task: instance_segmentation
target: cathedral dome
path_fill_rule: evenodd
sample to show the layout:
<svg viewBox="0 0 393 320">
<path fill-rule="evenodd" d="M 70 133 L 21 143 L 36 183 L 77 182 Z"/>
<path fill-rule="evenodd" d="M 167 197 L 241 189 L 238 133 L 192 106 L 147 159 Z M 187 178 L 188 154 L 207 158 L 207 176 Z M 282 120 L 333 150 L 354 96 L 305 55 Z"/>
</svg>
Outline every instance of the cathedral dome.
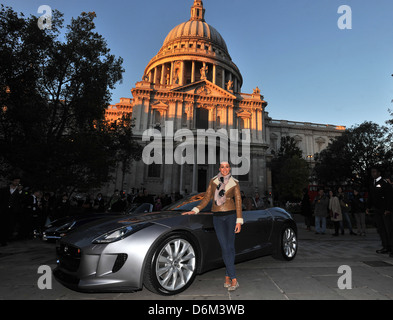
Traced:
<svg viewBox="0 0 393 320">
<path fill-rule="evenodd" d="M 154 84 L 169 85 L 174 86 L 179 85 L 183 85 L 201 80 L 206 79 L 224 88 L 232 88 L 235 92 L 239 92 L 243 81 L 242 76 L 237 66 L 233 63 L 228 51 L 227 44 L 219 32 L 205 21 L 205 9 L 201 0 L 194 0 L 194 4 L 191 8 L 191 18 L 187 21 L 176 26 L 169 32 L 156 56 L 151 59 L 145 70 L 143 78 Z"/>
<path fill-rule="evenodd" d="M 171 44 L 182 40 L 193 39 L 198 39 L 210 42 L 218 47 L 228 53 L 227 45 L 221 35 L 216 29 L 205 22 L 200 20 L 190 20 L 179 25 L 172 29 L 166 38 L 163 44 L 163 48 Z"/>
</svg>

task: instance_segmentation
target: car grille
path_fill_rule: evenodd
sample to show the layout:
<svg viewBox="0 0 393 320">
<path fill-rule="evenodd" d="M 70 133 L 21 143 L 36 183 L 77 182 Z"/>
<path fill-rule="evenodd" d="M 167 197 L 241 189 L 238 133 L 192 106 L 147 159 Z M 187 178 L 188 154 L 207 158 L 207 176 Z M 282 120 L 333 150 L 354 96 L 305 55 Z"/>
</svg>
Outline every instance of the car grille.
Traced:
<svg viewBox="0 0 393 320">
<path fill-rule="evenodd" d="M 78 270 L 80 263 L 81 254 L 81 250 L 78 248 L 74 246 L 64 243 L 60 243 L 60 245 L 57 249 L 57 254 L 59 262 L 59 266 L 62 268 L 71 272 L 75 272 Z"/>
</svg>

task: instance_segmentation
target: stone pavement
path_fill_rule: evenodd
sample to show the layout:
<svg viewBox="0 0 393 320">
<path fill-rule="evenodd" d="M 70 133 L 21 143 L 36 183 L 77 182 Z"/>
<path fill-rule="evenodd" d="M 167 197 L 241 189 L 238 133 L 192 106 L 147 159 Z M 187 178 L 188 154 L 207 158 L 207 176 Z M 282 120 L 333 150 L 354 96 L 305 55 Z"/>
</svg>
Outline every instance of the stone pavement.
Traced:
<svg viewBox="0 0 393 320">
<path fill-rule="evenodd" d="M 53 286 L 51 290 L 40 290 L 36 284 L 40 276 L 37 272 L 40 265 L 48 265 L 53 269 L 55 265 L 55 245 L 36 240 L 12 242 L 6 247 L 0 248 L 0 300 L 24 299 L 53 300 L 51 299 L 70 300 L 78 299 L 87 300 L 223 300 L 229 301 L 242 300 L 317 300 L 328 299 L 341 300 L 348 299 L 389 300 L 393 299 L 393 259 L 386 255 L 375 254 L 375 250 L 380 248 L 380 242 L 374 229 L 369 229 L 367 237 L 345 235 L 333 238 L 331 234 L 317 235 L 306 230 L 302 224 L 298 224 L 299 230 L 299 248 L 297 256 L 293 262 L 284 262 L 275 260 L 271 257 L 265 257 L 238 264 L 237 269 L 240 288 L 231 294 L 222 286 L 224 269 L 215 270 L 198 276 L 190 288 L 178 296 L 165 297 L 154 294 L 145 289 L 136 293 L 92 294 L 77 293 L 66 288 L 53 279 Z M 348 265 L 352 271 L 352 289 L 340 290 L 337 282 L 342 275 L 337 272 L 341 265 Z"/>
</svg>

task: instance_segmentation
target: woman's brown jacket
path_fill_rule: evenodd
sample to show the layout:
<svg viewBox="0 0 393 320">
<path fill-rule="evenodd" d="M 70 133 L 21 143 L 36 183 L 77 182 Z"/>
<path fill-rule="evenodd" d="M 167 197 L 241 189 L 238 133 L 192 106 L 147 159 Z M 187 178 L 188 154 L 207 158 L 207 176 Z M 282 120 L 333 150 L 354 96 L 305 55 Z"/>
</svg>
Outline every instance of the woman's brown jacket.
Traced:
<svg viewBox="0 0 393 320">
<path fill-rule="evenodd" d="M 215 191 L 220 183 L 216 175 L 210 182 L 206 192 L 200 204 L 196 207 L 192 209 L 196 214 L 200 212 L 212 199 L 213 201 L 212 208 L 212 212 L 217 213 L 231 211 L 236 211 L 237 223 L 243 224 L 242 207 L 242 202 L 240 190 L 239 181 L 230 176 L 230 178 L 225 188 L 226 201 L 222 206 L 217 206 L 214 200 Z"/>
</svg>

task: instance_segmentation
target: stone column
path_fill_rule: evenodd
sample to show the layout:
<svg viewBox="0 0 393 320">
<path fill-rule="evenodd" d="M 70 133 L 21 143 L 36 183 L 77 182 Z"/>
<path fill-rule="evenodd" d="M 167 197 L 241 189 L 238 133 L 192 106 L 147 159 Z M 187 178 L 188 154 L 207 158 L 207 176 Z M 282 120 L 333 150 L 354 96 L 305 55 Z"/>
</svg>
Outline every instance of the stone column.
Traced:
<svg viewBox="0 0 393 320">
<path fill-rule="evenodd" d="M 179 101 L 176 101 L 175 104 L 175 130 L 183 129 L 182 128 L 183 110 L 183 103 Z"/>
<path fill-rule="evenodd" d="M 157 84 L 157 75 L 158 77 L 157 67 L 155 67 L 154 70 L 154 84 Z"/>
<path fill-rule="evenodd" d="M 195 81 L 195 61 L 192 61 L 192 69 L 191 78 L 191 82 L 194 83 Z"/>
<path fill-rule="evenodd" d="M 226 88 L 225 83 L 225 76 L 226 78 L 225 70 L 226 69 L 222 68 L 222 88 L 225 89 Z"/>
<path fill-rule="evenodd" d="M 143 131 L 145 131 L 148 127 L 149 106 L 149 99 L 147 99 L 143 98 L 142 100 L 141 117 L 140 129 Z"/>
<path fill-rule="evenodd" d="M 263 132 L 262 115 L 262 110 L 258 110 L 258 109 L 256 110 L 257 114 L 257 134 L 258 140 L 263 141 Z"/>
<path fill-rule="evenodd" d="M 254 137 L 252 137 L 256 140 L 258 139 L 257 136 L 258 135 L 258 131 L 257 126 L 258 128 L 257 111 L 258 113 L 257 109 L 254 109 L 253 114 L 252 112 L 253 126 L 253 133 Z"/>
<path fill-rule="evenodd" d="M 213 177 L 217 174 L 216 173 L 214 170 L 215 165 L 214 164 L 210 164 L 208 167 L 208 177 Z M 220 159 L 216 160 L 219 161 L 219 160 Z"/>
<path fill-rule="evenodd" d="M 176 114 L 176 102 L 177 101 L 171 100 L 168 102 L 168 106 L 169 104 L 167 115 L 168 113 L 168 118 L 166 120 L 168 121 L 172 121 L 175 129 L 176 127 L 176 123 L 175 123 L 177 115 Z"/>
<path fill-rule="evenodd" d="M 165 64 L 162 64 L 161 69 L 161 75 L 160 84 L 163 85 L 165 84 Z"/>
<path fill-rule="evenodd" d="M 207 109 L 208 113 L 208 129 L 212 128 L 212 120 L 213 118 L 212 109 Z"/>
<path fill-rule="evenodd" d="M 181 69 L 180 80 L 180 84 L 181 86 L 185 85 L 185 61 L 181 61 Z"/>
<path fill-rule="evenodd" d="M 267 134 L 265 118 L 265 111 L 263 108 L 261 111 L 262 130 L 262 140 L 265 144 L 268 141 Z"/>
<path fill-rule="evenodd" d="M 135 117 L 136 119 L 135 127 L 135 131 L 141 131 L 142 129 L 141 124 L 141 120 L 143 105 L 143 101 L 142 101 L 137 104 L 139 105 L 134 106 L 133 111 L 133 113 L 139 115 Z"/>
<path fill-rule="evenodd" d="M 232 106 L 228 106 L 227 111 L 228 109 L 228 133 L 230 129 L 235 129 L 235 125 L 234 120 L 235 122 L 234 112 L 232 111 L 234 111 Z"/>
<path fill-rule="evenodd" d="M 216 73 L 217 69 L 215 64 L 213 64 L 213 81 L 212 81 L 215 85 L 216 83 Z"/>
<path fill-rule="evenodd" d="M 164 165 L 164 171 L 163 188 L 163 192 L 169 194 L 172 192 L 172 187 L 173 173 L 174 165 Z"/>
<path fill-rule="evenodd" d="M 173 85 L 173 80 L 174 66 L 174 62 L 171 62 L 170 77 L 170 85 Z"/>
<path fill-rule="evenodd" d="M 179 165 L 178 165 L 174 162 L 173 166 L 172 179 L 172 191 L 173 193 L 180 192 L 179 185 Z"/>
</svg>

